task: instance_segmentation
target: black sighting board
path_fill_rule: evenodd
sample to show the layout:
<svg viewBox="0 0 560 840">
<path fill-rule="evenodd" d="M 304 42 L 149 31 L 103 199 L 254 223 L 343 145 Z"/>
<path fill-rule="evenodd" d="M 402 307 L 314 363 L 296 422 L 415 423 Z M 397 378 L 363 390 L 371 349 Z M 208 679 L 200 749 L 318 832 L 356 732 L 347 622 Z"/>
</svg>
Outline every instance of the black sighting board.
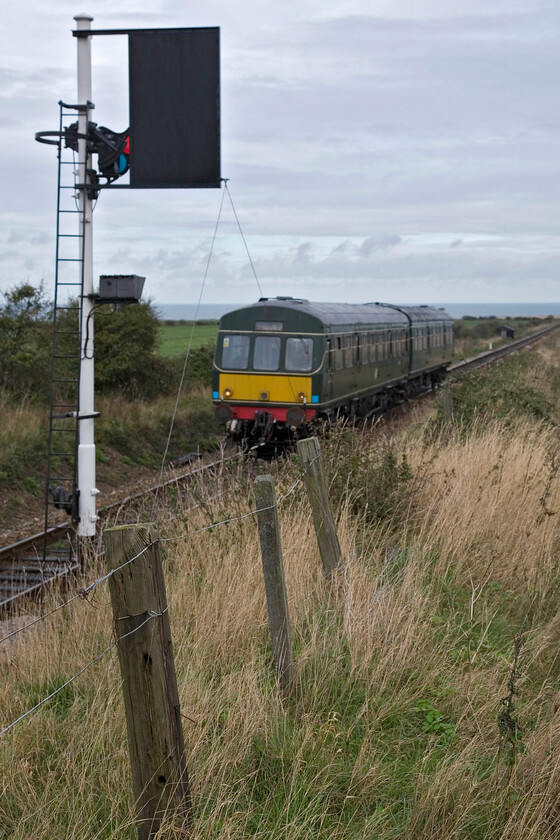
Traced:
<svg viewBox="0 0 560 840">
<path fill-rule="evenodd" d="M 130 169 L 130 188 L 219 188 L 221 184 L 220 129 L 220 82 L 219 27 L 202 28 L 115 30 L 86 30 L 73 32 L 74 36 L 127 35 L 129 51 Z"/>
</svg>

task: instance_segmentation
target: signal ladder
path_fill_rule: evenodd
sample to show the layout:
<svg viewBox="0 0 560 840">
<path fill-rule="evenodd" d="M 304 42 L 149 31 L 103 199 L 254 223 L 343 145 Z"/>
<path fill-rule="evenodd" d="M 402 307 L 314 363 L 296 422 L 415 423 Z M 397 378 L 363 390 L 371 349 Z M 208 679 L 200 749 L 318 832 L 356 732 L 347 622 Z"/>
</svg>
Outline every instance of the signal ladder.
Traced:
<svg viewBox="0 0 560 840">
<path fill-rule="evenodd" d="M 58 510 L 64 510 L 77 522 L 78 511 L 77 462 L 78 458 L 80 394 L 80 359 L 82 343 L 81 326 L 81 315 L 84 275 L 84 228 L 85 222 L 84 203 L 78 195 L 78 163 L 72 150 L 64 148 L 64 119 L 75 116 L 74 111 L 83 112 L 88 106 L 68 105 L 59 101 L 60 114 L 57 148 L 58 166 L 55 270 L 49 419 L 48 424 L 48 446 L 45 494 L 44 538 L 42 564 L 46 576 L 62 564 L 78 566 L 78 544 L 73 545 L 69 542 L 55 550 L 48 546 L 48 531 L 56 520 L 60 523 L 60 517 L 55 515 Z"/>
</svg>

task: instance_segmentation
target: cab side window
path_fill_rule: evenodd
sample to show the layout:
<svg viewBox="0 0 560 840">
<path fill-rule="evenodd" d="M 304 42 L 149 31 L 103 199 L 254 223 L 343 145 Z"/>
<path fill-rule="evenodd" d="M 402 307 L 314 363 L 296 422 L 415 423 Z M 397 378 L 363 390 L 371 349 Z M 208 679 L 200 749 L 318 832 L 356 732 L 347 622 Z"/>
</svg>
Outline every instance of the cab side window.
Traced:
<svg viewBox="0 0 560 840">
<path fill-rule="evenodd" d="M 287 371 L 306 372 L 311 371 L 313 359 L 313 339 L 309 338 L 288 338 L 286 344 L 285 365 Z"/>
</svg>

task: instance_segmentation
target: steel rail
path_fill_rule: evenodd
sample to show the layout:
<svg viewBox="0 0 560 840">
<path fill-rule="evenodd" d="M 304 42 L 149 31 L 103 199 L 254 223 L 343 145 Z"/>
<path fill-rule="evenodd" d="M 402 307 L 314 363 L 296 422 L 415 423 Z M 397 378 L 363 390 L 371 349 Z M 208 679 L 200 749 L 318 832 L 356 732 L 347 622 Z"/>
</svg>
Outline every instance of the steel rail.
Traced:
<svg viewBox="0 0 560 840">
<path fill-rule="evenodd" d="M 452 378 L 454 373 L 464 373 L 484 366 L 522 349 L 547 337 L 560 329 L 560 324 L 556 324 L 538 332 L 494 349 L 486 351 L 475 356 L 455 363 L 449 366 L 448 371 Z"/>
<path fill-rule="evenodd" d="M 46 533 L 42 531 L 0 548 L 0 578 L 4 577 L 4 584 L 8 583 L 7 578 L 13 577 L 13 591 L 6 595 L 0 595 L 0 611 L 10 609 L 19 598 L 32 597 L 40 592 L 45 586 L 78 570 L 78 563 L 67 564 L 59 569 L 53 570 L 52 565 L 47 564 L 47 572 L 42 580 L 26 584 L 17 580 L 19 572 L 25 580 L 25 564 L 29 565 L 29 557 L 23 559 L 22 555 L 35 554 L 35 569 L 33 576 L 40 576 L 40 558 Z M 190 470 L 118 501 L 105 506 L 99 509 L 99 516 L 104 519 L 113 512 L 122 508 L 161 489 L 195 479 L 196 477 L 241 457 L 239 452 Z M 57 542 L 75 533 L 75 524 L 69 520 L 50 528 L 46 532 L 49 543 Z"/>
</svg>

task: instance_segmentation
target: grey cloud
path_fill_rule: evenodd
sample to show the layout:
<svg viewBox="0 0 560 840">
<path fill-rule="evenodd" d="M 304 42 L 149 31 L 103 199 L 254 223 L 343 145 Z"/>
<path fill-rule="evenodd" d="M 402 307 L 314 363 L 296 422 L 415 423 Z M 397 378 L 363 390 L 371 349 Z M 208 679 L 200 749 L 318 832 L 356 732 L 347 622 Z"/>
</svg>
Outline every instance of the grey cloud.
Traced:
<svg viewBox="0 0 560 840">
<path fill-rule="evenodd" d="M 549 243 L 558 230 L 559 169 L 557 147 L 560 116 L 556 105 L 559 67 L 560 8 L 548 2 L 458 0 L 452 4 L 410 3 L 410 16 L 390 17 L 364 0 L 360 16 L 343 12 L 360 4 L 297 4 L 261 4 L 242 0 L 231 10 L 216 0 L 192 6 L 192 25 L 204 25 L 210 16 L 222 22 L 223 174 L 228 177 L 249 244 L 253 237 L 270 237 L 270 258 L 257 260 L 269 286 L 307 281 L 322 291 L 340 292 L 340 277 L 353 281 L 343 292 L 358 298 L 369 291 L 374 277 L 386 299 L 407 287 L 445 290 L 453 279 L 465 278 L 474 295 L 492 284 L 506 292 L 520 286 L 534 294 L 550 295 L 558 261 Z M 74 48 L 67 8 L 39 6 L 33 43 L 38 53 L 23 63 L 19 47 L 12 65 L 8 49 L 0 69 L 0 127 L 2 143 L 2 228 L 16 237 L 3 249 L 0 283 L 24 272 L 24 258 L 52 271 L 56 166 L 54 151 L 33 143 L 34 131 L 57 127 L 57 100 L 75 96 Z M 205 264 L 220 197 L 197 192 L 146 191 L 150 194 L 102 196 L 95 214 L 95 271 L 120 265 L 152 276 L 154 286 L 166 299 L 195 288 Z M 118 10 L 107 0 L 99 0 L 96 25 L 181 25 L 182 9 L 177 0 L 160 0 L 154 8 L 128 0 Z M 254 285 L 247 259 L 227 246 L 218 247 L 208 280 L 210 293 L 234 299 L 238 290 L 249 293 Z M 94 72 L 96 116 L 120 112 L 111 87 L 111 64 L 102 60 Z M 441 247 L 410 247 L 410 233 L 418 236 L 453 231 Z M 482 237 L 476 248 L 468 236 L 475 233 L 500 235 L 500 246 Z M 316 239 L 326 234 L 337 237 L 325 254 Z M 293 236 L 290 246 L 277 246 L 279 233 Z M 95 54 L 102 55 L 101 39 L 95 42 Z M 234 230 L 224 213 L 224 231 Z"/>
<path fill-rule="evenodd" d="M 394 235 L 377 236 L 373 235 L 364 240 L 359 249 L 359 255 L 365 257 L 369 257 L 372 253 L 394 247 L 400 244 L 402 240 L 400 236 Z"/>
</svg>

